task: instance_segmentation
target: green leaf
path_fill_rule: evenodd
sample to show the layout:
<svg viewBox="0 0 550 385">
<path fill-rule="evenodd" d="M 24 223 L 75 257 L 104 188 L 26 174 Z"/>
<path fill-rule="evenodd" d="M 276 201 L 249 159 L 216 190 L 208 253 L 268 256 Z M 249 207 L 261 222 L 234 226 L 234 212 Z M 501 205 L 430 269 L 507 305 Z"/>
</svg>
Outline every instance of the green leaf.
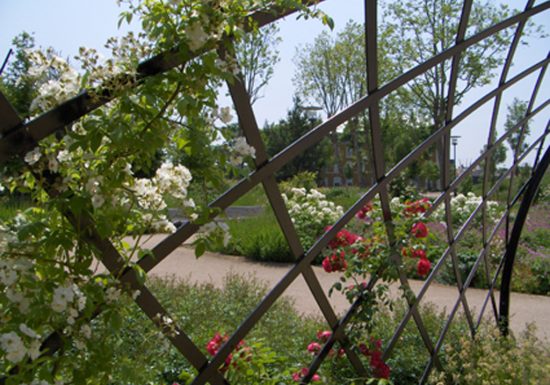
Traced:
<svg viewBox="0 0 550 385">
<path fill-rule="evenodd" d="M 198 258 L 204 254 L 206 250 L 206 245 L 204 241 L 201 241 L 197 243 L 195 247 L 195 256 Z"/>
</svg>

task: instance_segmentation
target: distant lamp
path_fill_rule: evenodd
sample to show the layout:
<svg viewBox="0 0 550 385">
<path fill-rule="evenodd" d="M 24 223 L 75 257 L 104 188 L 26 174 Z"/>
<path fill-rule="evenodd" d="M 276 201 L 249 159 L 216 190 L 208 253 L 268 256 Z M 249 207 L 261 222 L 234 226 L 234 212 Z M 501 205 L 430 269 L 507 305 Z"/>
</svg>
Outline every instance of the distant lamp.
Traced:
<svg viewBox="0 0 550 385">
<path fill-rule="evenodd" d="M 453 156 L 455 167 L 455 169 L 456 171 L 457 163 L 456 149 L 458 142 L 458 138 L 459 140 L 460 136 L 451 136 L 451 143 L 453 146 L 453 152 L 454 152 Z"/>
</svg>

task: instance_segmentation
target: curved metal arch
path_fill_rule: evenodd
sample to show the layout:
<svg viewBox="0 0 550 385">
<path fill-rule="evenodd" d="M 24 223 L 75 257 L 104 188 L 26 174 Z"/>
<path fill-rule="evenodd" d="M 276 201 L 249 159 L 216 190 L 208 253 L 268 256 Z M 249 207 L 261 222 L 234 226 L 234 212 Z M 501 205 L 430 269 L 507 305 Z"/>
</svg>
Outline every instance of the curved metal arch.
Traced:
<svg viewBox="0 0 550 385">
<path fill-rule="evenodd" d="M 500 308 L 499 321 L 501 333 L 505 335 L 509 333 L 510 290 L 513 270 L 517 249 L 521 235 L 527 216 L 543 177 L 550 164 L 550 147 L 549 147 L 537 166 L 528 184 L 525 192 L 514 223 L 507 246 L 506 252 L 503 259 L 504 263 L 500 293 Z"/>
</svg>

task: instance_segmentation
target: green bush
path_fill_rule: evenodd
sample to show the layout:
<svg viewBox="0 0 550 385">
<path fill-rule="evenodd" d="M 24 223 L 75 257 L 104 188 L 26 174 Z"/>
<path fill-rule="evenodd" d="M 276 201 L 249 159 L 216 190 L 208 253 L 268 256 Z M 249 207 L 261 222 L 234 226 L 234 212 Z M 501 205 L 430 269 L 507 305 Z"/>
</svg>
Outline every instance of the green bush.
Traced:
<svg viewBox="0 0 550 385">
<path fill-rule="evenodd" d="M 444 351 L 446 364 L 444 372 L 433 372 L 428 384 L 437 385 L 499 385 L 503 384 L 532 385 L 546 385 L 550 384 L 548 373 L 550 373 L 550 350 L 539 342 L 534 335 L 533 328 L 529 328 L 517 338 L 512 337 L 502 338 L 496 328 L 484 326 L 478 332 L 474 341 L 466 337 L 460 339 L 458 344 L 446 344 Z"/>
<path fill-rule="evenodd" d="M 283 234 L 271 211 L 270 210 L 256 217 L 229 220 L 228 222 L 231 238 L 227 246 L 218 246 L 218 248 L 213 250 L 227 254 L 244 256 L 251 259 L 259 261 L 284 262 L 290 262 L 294 260 Z"/>
<path fill-rule="evenodd" d="M 164 279 L 150 279 L 149 286 L 179 326 L 207 356 L 206 345 L 218 331 L 221 335 L 231 334 L 266 294 L 267 287 L 256 279 L 230 275 L 225 280 L 221 289 L 208 284 L 194 284 L 172 278 Z M 288 299 L 281 297 L 243 341 L 252 353 L 251 360 L 237 360 L 237 369 L 231 368 L 226 374 L 235 384 L 292 384 L 291 374 L 311 363 L 312 356 L 306 349 L 309 343 L 315 340 L 318 331 L 328 329 L 326 322 L 299 314 Z M 105 333 L 103 343 L 112 348 L 113 358 L 110 376 L 113 384 L 135 384 L 168 385 L 175 383 L 184 384 L 197 373 L 156 329 L 135 304 L 128 300 L 118 317 L 110 317 L 120 324 L 120 333 Z M 475 344 L 469 342 L 467 322 L 458 316 L 451 325 L 440 358 L 451 377 L 462 378 L 468 373 L 458 364 L 466 361 L 462 349 L 477 349 L 469 359 L 483 367 L 505 368 L 497 354 L 492 353 L 483 358 L 477 352 L 490 352 L 505 345 L 510 352 L 504 352 L 507 368 L 514 363 L 510 357 L 518 357 L 519 368 L 533 378 L 544 379 L 544 372 L 540 369 L 548 366 L 548 351 L 530 334 L 526 343 L 480 334 Z M 405 385 L 417 384 L 429 359 L 429 355 L 416 326 L 411 318 L 387 362 L 391 368 L 391 379 L 394 384 Z M 355 335 L 357 342 L 368 342 L 371 338 L 380 339 L 386 345 L 408 308 L 403 302 L 396 302 L 393 312 L 383 311 L 376 315 L 376 325 L 371 335 Z M 325 385 L 353 384 L 358 379 L 346 359 L 334 356 L 325 361 L 319 371 Z M 439 313 L 432 307 L 423 305 L 418 307 L 429 336 L 439 335 L 446 318 L 443 313 Z M 94 373 L 90 373 L 89 381 L 93 382 Z M 367 368 L 369 361 L 361 355 Z M 94 336 L 102 332 L 94 329 Z M 466 385 L 470 382 L 454 382 Z"/>
</svg>

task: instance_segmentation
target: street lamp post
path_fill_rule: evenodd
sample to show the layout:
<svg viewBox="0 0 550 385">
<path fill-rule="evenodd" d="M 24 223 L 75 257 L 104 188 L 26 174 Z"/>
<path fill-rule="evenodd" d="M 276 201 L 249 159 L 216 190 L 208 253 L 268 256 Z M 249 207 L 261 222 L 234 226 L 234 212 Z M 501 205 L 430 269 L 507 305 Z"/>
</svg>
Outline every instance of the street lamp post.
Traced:
<svg viewBox="0 0 550 385">
<path fill-rule="evenodd" d="M 455 173 L 455 175 L 456 177 L 457 163 L 456 149 L 458 142 L 458 138 L 459 140 L 460 136 L 451 136 L 451 142 L 453 146 L 453 154 Z"/>
</svg>

